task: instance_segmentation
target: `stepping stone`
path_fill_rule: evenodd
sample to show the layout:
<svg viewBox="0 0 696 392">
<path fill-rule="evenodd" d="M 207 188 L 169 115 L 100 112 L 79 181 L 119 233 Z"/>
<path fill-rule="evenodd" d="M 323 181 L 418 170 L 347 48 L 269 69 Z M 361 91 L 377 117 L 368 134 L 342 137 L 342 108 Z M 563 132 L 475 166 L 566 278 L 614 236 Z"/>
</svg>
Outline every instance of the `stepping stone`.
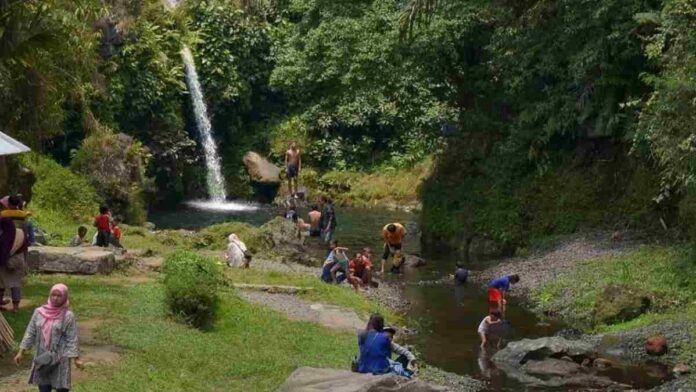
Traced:
<svg viewBox="0 0 696 392">
<path fill-rule="evenodd" d="M 116 259 L 113 252 L 103 248 L 93 247 L 53 247 L 44 246 L 40 247 L 30 247 L 27 257 L 27 263 L 30 271 L 41 272 L 75 274 L 109 274 L 113 271 Z"/>
</svg>

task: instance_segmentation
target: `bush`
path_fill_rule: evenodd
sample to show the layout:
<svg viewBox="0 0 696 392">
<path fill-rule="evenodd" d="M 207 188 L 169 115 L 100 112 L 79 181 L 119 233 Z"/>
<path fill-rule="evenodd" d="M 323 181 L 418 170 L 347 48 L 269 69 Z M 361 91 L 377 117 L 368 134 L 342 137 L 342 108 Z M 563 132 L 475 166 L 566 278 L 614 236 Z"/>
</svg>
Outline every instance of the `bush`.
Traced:
<svg viewBox="0 0 696 392">
<path fill-rule="evenodd" d="M 219 303 L 218 288 L 221 282 L 221 273 L 219 267 L 212 259 L 200 256 L 194 253 L 186 251 L 179 251 L 168 256 L 163 266 L 166 302 L 171 313 L 180 320 L 197 328 L 204 330 L 212 329 L 218 311 Z"/>
<path fill-rule="evenodd" d="M 93 186 L 83 177 L 62 166 L 50 158 L 34 153 L 27 153 L 20 156 L 20 162 L 34 173 L 36 180 L 32 188 L 32 199 L 28 207 L 37 225 L 48 233 L 49 244 L 57 244 L 64 245 L 71 237 L 75 235 L 79 224 L 87 224 L 90 228 L 93 217 L 98 213 L 100 200 Z"/>
</svg>

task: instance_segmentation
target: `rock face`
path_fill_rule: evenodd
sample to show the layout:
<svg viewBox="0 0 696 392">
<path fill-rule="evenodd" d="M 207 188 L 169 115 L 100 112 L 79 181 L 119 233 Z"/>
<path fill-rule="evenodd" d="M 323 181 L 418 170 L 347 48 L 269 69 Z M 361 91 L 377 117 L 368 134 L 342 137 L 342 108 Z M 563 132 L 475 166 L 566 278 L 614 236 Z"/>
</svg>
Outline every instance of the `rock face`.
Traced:
<svg viewBox="0 0 696 392">
<path fill-rule="evenodd" d="M 647 338 L 645 346 L 647 354 L 655 356 L 660 356 L 666 354 L 668 349 L 667 341 L 664 336 L 651 336 Z"/>
<path fill-rule="evenodd" d="M 281 169 L 276 166 L 260 155 L 254 152 L 248 152 L 243 156 L 243 161 L 247 171 L 252 181 L 258 183 L 268 185 L 279 185 L 281 181 L 280 178 Z"/>
<path fill-rule="evenodd" d="M 305 238 L 303 234 L 299 232 L 295 225 L 290 221 L 281 217 L 278 217 L 268 222 L 262 226 L 262 229 L 268 237 L 272 245 L 273 252 L 280 254 L 285 262 L 290 262 L 310 266 L 321 266 L 321 261 L 310 256 L 304 244 Z"/>
<path fill-rule="evenodd" d="M 591 362 L 596 356 L 595 347 L 588 342 L 567 340 L 561 337 L 548 337 L 537 339 L 526 339 L 508 344 L 506 348 L 495 354 L 492 359 L 498 369 L 502 370 L 508 376 L 526 384 L 545 387 L 560 387 L 605 388 L 618 385 L 614 381 L 604 376 L 593 374 L 591 370 L 580 365 L 584 362 Z"/>
<path fill-rule="evenodd" d="M 594 312 L 595 319 L 599 322 L 609 324 L 631 320 L 646 312 L 650 308 L 651 301 L 649 293 L 629 286 L 617 284 L 613 284 L 607 286 L 604 290 L 599 301 L 598 300 Z"/>
<path fill-rule="evenodd" d="M 350 392 L 443 392 L 448 390 L 443 387 L 435 386 L 416 380 L 409 380 L 405 378 L 392 375 L 377 375 L 355 373 L 345 370 L 310 368 L 303 367 L 298 369 L 291 374 L 284 385 L 279 388 L 278 392 L 311 392 L 315 391 Z"/>
<path fill-rule="evenodd" d="M 73 274 L 108 274 L 112 272 L 115 266 L 115 256 L 113 252 L 101 248 L 91 247 L 45 247 L 34 247 L 30 248 L 27 259 L 27 263 L 30 270 L 38 272 L 62 273 Z"/>
</svg>

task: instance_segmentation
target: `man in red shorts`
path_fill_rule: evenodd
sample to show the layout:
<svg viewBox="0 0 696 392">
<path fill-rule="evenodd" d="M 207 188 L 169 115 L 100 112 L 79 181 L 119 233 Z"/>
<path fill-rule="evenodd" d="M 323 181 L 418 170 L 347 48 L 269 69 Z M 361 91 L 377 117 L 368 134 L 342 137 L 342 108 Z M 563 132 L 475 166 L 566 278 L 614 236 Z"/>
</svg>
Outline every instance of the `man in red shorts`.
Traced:
<svg viewBox="0 0 696 392">
<path fill-rule="evenodd" d="M 488 300 L 490 304 L 496 303 L 499 309 L 503 310 L 503 307 L 506 303 L 505 296 L 505 292 L 510 290 L 510 284 L 516 284 L 520 280 L 517 274 L 505 276 L 491 280 L 488 285 Z"/>
</svg>

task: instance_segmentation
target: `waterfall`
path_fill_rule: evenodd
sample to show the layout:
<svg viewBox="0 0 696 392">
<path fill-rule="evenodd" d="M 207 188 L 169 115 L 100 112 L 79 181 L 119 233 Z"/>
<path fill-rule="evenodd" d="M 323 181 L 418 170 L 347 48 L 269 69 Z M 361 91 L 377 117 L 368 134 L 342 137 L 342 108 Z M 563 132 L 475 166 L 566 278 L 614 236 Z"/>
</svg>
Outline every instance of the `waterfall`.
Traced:
<svg viewBox="0 0 696 392">
<path fill-rule="evenodd" d="M 220 158 L 211 132 L 211 125 L 195 65 L 191 50 L 185 45 L 182 50 L 182 57 L 184 62 L 185 70 L 193 107 L 197 128 L 200 135 L 203 148 L 205 155 L 205 161 L 207 169 L 207 187 L 210 198 L 216 202 L 223 202 L 226 198 L 225 182 L 221 172 Z"/>
</svg>

